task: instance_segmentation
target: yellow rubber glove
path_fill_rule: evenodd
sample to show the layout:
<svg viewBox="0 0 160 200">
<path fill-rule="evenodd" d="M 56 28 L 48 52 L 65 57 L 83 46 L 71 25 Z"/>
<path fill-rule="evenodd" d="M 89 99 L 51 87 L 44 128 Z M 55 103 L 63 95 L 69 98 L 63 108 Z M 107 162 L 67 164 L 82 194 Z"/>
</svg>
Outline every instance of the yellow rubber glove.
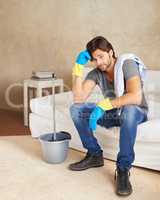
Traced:
<svg viewBox="0 0 160 200">
<path fill-rule="evenodd" d="M 107 98 L 105 99 L 100 101 L 97 105 L 99 107 L 103 110 L 104 110 L 104 111 L 113 109 L 113 107 L 111 103 L 109 98 Z"/>
</svg>

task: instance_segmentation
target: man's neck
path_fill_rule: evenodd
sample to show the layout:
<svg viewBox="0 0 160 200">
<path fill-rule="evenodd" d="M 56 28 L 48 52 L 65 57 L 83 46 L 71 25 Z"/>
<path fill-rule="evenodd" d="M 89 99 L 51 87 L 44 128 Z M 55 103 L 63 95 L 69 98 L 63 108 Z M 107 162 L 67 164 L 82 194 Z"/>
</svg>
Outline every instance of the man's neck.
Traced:
<svg viewBox="0 0 160 200">
<path fill-rule="evenodd" d="M 107 71 L 106 69 L 106 74 L 109 78 L 110 80 L 114 80 L 114 70 L 115 64 L 117 60 L 117 58 L 113 58 L 111 62 L 111 64 L 109 68 L 108 69 Z"/>
</svg>

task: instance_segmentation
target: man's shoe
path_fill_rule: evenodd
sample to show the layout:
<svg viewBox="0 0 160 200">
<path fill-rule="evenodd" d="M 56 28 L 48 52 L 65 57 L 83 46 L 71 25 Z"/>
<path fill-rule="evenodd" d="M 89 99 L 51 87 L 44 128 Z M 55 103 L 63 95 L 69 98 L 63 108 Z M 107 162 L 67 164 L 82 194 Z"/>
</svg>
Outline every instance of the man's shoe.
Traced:
<svg viewBox="0 0 160 200">
<path fill-rule="evenodd" d="M 132 188 L 131 184 L 129 180 L 130 172 L 126 169 L 122 171 L 120 168 L 117 168 L 116 172 L 115 172 L 116 188 L 116 194 L 122 196 L 127 196 L 131 194 L 132 192 Z"/>
<path fill-rule="evenodd" d="M 80 161 L 69 165 L 69 169 L 75 171 L 79 171 L 84 170 L 95 167 L 100 167 L 104 165 L 104 161 L 102 152 L 100 155 L 95 155 L 87 153 L 85 157 L 85 158 Z"/>
</svg>

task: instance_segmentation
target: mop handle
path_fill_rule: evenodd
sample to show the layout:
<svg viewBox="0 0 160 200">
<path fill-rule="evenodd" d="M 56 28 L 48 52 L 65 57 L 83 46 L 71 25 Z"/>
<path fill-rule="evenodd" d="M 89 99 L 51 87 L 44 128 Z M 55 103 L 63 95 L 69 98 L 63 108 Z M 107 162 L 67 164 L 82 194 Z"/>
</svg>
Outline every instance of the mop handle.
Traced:
<svg viewBox="0 0 160 200">
<path fill-rule="evenodd" d="M 54 140 L 56 140 L 56 129 L 55 116 L 55 82 L 54 81 L 55 81 L 53 77 L 53 86 L 52 92 L 53 98 L 53 128 Z"/>
</svg>

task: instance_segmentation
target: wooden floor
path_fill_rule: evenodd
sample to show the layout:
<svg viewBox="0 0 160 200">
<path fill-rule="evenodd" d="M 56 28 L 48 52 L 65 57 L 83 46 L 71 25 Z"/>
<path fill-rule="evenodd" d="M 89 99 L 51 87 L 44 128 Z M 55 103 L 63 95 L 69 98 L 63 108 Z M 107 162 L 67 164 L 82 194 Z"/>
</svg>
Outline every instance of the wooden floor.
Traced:
<svg viewBox="0 0 160 200">
<path fill-rule="evenodd" d="M 4 136 L 17 135 L 29 135 L 30 133 L 30 132 L 29 128 L 25 127 L 23 124 L 23 113 L 21 112 L 12 111 L 4 110 L 0 109 L 0 136 Z"/>
</svg>

